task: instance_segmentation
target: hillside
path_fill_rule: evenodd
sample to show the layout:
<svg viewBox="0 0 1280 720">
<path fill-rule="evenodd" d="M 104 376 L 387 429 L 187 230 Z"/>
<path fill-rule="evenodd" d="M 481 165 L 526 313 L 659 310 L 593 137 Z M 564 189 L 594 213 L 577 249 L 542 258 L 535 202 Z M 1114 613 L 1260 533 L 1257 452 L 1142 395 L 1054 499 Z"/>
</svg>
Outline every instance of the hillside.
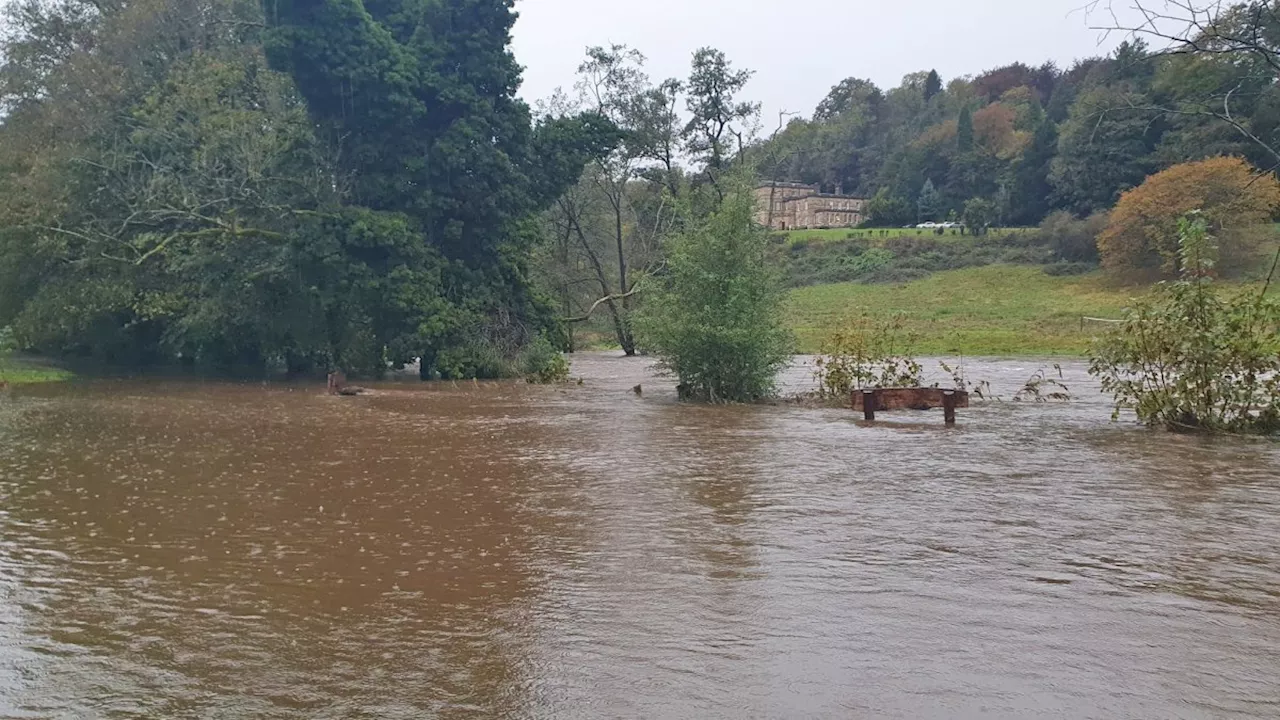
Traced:
<svg viewBox="0 0 1280 720">
<path fill-rule="evenodd" d="M 1002 264 L 941 272 L 902 284 L 839 283 L 797 288 L 790 292 L 789 317 L 802 353 L 818 352 L 824 340 L 846 320 L 863 314 L 884 318 L 902 313 L 908 332 L 917 335 L 916 352 L 932 355 L 1016 356 L 1083 355 L 1091 340 L 1106 324 L 1082 322 L 1082 318 L 1117 318 L 1134 297 L 1145 293 L 1148 287 L 1117 285 L 1101 272 L 1069 277 L 1054 277 L 1035 266 Z M 1243 290 L 1255 290 L 1260 284 L 1254 281 L 1232 284 Z"/>
<path fill-rule="evenodd" d="M 1081 316 L 1116 318 L 1128 303 L 1135 290 L 1110 286 L 1099 273 L 1074 277 L 1051 277 L 1035 266 L 993 265 L 937 273 L 922 279 L 896 285 L 845 283 L 798 288 L 791 292 L 789 313 L 802 353 L 817 352 L 825 338 L 840 327 L 843 320 L 862 314 L 885 318 L 902 312 L 909 332 L 919 335 L 918 352 L 936 355 L 1082 355 L 1099 325 L 1090 324 L 1081 330 Z"/>
</svg>

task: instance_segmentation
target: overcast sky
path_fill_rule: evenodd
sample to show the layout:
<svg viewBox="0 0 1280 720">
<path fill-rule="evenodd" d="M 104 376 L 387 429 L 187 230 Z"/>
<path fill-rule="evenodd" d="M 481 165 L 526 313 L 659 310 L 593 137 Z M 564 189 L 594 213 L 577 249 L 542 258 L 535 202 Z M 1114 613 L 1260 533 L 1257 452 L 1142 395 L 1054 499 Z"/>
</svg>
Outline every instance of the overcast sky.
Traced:
<svg viewBox="0 0 1280 720">
<path fill-rule="evenodd" d="M 1103 38 L 1090 28 L 1106 18 L 1086 16 L 1078 10 L 1087 0 L 773 0 L 769 2 L 734 0 L 519 0 L 514 48 L 518 60 L 526 67 L 523 95 L 530 103 L 547 97 L 559 86 L 570 87 L 586 46 L 622 43 L 643 51 L 651 78 L 686 77 L 692 51 L 707 45 L 723 49 L 734 64 L 757 72 L 744 98 L 764 102 L 764 118 L 775 118 L 781 109 L 809 114 L 832 86 L 847 76 L 869 78 L 884 90 L 896 86 L 906 73 L 934 67 L 947 80 L 1017 61 L 1035 65 L 1052 59 L 1065 68 L 1074 59 L 1109 52 L 1122 37 Z"/>
</svg>

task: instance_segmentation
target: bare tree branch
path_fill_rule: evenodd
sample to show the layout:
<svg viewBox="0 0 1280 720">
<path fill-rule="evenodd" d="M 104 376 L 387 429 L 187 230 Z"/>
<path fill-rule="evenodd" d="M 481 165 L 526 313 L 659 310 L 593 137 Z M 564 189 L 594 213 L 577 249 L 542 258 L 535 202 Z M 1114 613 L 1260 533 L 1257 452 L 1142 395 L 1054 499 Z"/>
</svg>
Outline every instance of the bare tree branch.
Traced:
<svg viewBox="0 0 1280 720">
<path fill-rule="evenodd" d="M 1243 3 L 1220 0 L 1124 0 L 1125 20 L 1121 19 L 1119 0 L 1091 0 L 1081 8 L 1087 16 L 1104 16 L 1106 20 L 1090 27 L 1107 35 L 1121 32 L 1135 39 L 1154 40 L 1162 46 L 1155 49 L 1156 56 L 1197 56 L 1218 58 L 1228 62 L 1259 62 L 1266 71 L 1251 77 L 1265 86 L 1280 80 L 1280 21 L 1275 0 L 1253 0 Z M 1245 81 L 1241 81 L 1221 98 L 1221 110 L 1213 108 L 1214 97 L 1208 97 L 1200 108 L 1193 103 L 1179 106 L 1129 103 L 1126 109 L 1146 111 L 1162 115 L 1211 117 L 1228 125 L 1243 137 L 1275 159 L 1280 160 L 1280 148 L 1251 130 L 1247 121 L 1236 117 L 1232 109 L 1232 98 L 1239 93 Z M 1268 27 L 1278 34 L 1268 38 Z"/>
<path fill-rule="evenodd" d="M 606 303 L 612 303 L 619 300 L 633 296 L 639 292 L 639 288 L 634 288 L 627 293 L 610 295 L 596 300 L 589 308 L 584 315 L 573 318 L 566 318 L 562 321 L 569 323 L 578 323 L 587 321 L 599 306 Z"/>
</svg>

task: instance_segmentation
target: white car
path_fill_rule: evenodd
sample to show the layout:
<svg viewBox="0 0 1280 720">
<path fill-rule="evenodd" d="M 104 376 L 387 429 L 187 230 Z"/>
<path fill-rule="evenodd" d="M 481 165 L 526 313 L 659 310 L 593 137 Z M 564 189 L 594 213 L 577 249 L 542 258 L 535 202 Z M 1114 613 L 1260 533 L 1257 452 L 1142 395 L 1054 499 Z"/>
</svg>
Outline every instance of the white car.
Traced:
<svg viewBox="0 0 1280 720">
<path fill-rule="evenodd" d="M 933 229 L 939 227 L 938 223 L 932 222 L 927 222 L 916 225 L 916 228 L 921 229 Z"/>
</svg>

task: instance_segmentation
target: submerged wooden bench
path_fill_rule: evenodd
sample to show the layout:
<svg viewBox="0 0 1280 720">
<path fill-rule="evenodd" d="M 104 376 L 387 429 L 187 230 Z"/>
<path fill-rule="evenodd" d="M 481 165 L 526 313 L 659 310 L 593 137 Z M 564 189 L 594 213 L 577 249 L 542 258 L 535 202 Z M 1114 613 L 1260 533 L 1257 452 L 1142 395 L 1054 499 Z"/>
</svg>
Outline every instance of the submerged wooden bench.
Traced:
<svg viewBox="0 0 1280 720">
<path fill-rule="evenodd" d="M 876 411 L 913 410 L 927 410 L 942 407 L 944 411 L 946 425 L 954 425 L 956 421 L 956 408 L 969 408 L 969 393 L 965 391 L 939 388 L 869 388 L 852 390 L 852 405 L 854 410 L 862 410 L 867 421 L 874 421 Z"/>
</svg>

